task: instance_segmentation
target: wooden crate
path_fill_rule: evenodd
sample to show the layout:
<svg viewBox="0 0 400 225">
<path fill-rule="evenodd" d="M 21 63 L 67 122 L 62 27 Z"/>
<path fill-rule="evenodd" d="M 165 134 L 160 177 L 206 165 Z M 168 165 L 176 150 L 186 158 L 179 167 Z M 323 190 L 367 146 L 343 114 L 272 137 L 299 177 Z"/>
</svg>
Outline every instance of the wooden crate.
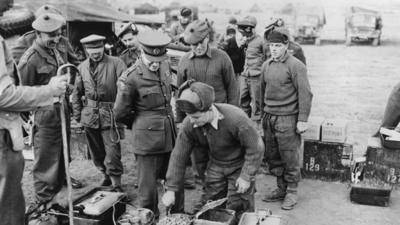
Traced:
<svg viewBox="0 0 400 225">
<path fill-rule="evenodd" d="M 353 148 L 351 144 L 337 143 L 329 143 L 318 141 L 304 140 L 304 156 L 302 172 L 303 177 L 306 178 L 316 179 L 330 181 L 346 181 L 350 180 L 351 176 L 351 171 L 350 167 L 351 161 L 353 157 Z"/>
<path fill-rule="evenodd" d="M 366 164 L 364 170 L 364 177 L 367 179 L 376 179 L 384 182 L 389 184 L 393 184 L 400 185 L 400 149 L 387 149 L 382 146 L 379 138 L 373 138 L 370 138 L 366 154 Z"/>
</svg>

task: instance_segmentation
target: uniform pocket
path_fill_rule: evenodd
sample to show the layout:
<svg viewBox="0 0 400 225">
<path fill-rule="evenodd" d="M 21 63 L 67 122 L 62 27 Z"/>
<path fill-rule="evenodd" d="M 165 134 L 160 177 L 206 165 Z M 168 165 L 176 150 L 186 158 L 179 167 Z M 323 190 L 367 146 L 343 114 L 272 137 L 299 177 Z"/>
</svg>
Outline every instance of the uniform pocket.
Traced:
<svg viewBox="0 0 400 225">
<path fill-rule="evenodd" d="M 138 117 L 133 125 L 132 134 L 133 132 L 134 148 L 138 151 L 153 152 L 157 152 L 162 151 L 165 147 L 166 138 L 165 125 L 165 118 L 149 117 L 142 118 Z"/>
<path fill-rule="evenodd" d="M 146 102 L 149 108 L 151 109 L 159 106 L 164 104 L 164 97 L 162 93 L 161 88 L 158 86 L 154 86 L 156 87 L 152 87 L 141 90 L 139 90 L 139 92 L 142 97 Z"/>
</svg>

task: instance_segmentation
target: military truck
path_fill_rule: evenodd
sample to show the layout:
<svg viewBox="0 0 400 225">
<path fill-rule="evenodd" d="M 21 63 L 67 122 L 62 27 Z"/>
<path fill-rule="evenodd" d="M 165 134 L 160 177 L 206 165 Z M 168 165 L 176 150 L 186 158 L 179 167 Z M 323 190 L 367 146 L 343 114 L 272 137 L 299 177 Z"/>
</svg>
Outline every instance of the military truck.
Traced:
<svg viewBox="0 0 400 225">
<path fill-rule="evenodd" d="M 287 27 L 295 41 L 302 42 L 311 42 L 317 45 L 320 45 L 321 39 L 321 32 L 323 27 L 326 23 L 325 13 L 322 7 L 318 6 L 303 5 L 298 4 L 294 5 L 292 4 L 288 4 L 283 8 L 275 13 L 277 18 L 282 18 L 285 23 L 285 27 Z"/>
<path fill-rule="evenodd" d="M 351 45 L 354 42 L 370 42 L 374 46 L 380 45 L 381 41 L 382 27 L 383 27 L 381 14 L 378 11 L 352 6 L 348 12 L 346 16 L 345 23 L 345 42 L 347 46 Z"/>
</svg>

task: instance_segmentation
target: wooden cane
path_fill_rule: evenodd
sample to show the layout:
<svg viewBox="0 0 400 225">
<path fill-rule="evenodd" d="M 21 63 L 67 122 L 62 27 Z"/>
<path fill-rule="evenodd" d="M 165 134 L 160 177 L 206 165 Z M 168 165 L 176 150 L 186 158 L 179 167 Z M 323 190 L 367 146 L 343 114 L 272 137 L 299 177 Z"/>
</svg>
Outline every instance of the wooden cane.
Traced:
<svg viewBox="0 0 400 225">
<path fill-rule="evenodd" d="M 65 107 L 63 99 L 64 100 L 65 96 L 63 96 L 59 98 L 61 103 L 60 112 L 62 129 L 63 151 L 65 170 L 67 183 L 68 201 L 68 206 L 69 224 L 72 225 L 74 224 L 73 219 L 73 206 L 72 193 L 72 189 L 71 178 L 69 168 L 69 161 L 68 146 L 69 146 L 67 134 L 67 123 L 65 113 Z M 70 67 L 74 67 L 76 68 L 74 65 L 70 64 L 66 64 L 61 66 L 60 66 L 57 71 L 57 76 L 61 76 L 61 72 L 62 72 L 64 68 L 68 68 L 67 70 L 67 74 L 70 74 Z"/>
</svg>

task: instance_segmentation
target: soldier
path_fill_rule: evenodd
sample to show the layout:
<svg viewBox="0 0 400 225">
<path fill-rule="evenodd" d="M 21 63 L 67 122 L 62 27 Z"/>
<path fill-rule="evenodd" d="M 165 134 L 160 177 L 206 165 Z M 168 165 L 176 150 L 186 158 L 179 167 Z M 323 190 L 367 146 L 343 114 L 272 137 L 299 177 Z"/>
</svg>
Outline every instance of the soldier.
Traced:
<svg viewBox="0 0 400 225">
<path fill-rule="evenodd" d="M 176 129 L 171 106 L 170 104 L 172 93 L 171 85 L 172 83 L 172 75 L 170 71 L 170 66 L 167 60 L 166 47 L 171 40 L 168 35 L 157 31 L 148 31 L 139 34 L 138 39 L 142 49 L 142 54 L 134 66 L 131 67 L 120 77 L 118 85 L 118 92 L 114 109 L 116 120 L 121 122 L 134 111 L 134 120 L 132 126 L 132 143 L 137 162 L 138 174 L 139 207 L 147 208 L 153 211 L 158 219 L 159 216 L 157 184 L 157 179 L 165 179 L 165 175 L 171 151 L 175 143 Z M 172 212 L 183 212 L 183 183 L 177 193 L 178 203 L 172 208 Z"/>
<path fill-rule="evenodd" d="M 124 44 L 127 48 L 127 49 L 123 51 L 119 57 L 123 60 L 127 67 L 129 67 L 133 65 L 139 57 L 141 52 L 139 46 L 137 39 L 138 30 L 137 29 L 132 27 L 132 23 L 130 23 L 125 26 L 117 36 L 121 39 Z"/>
<path fill-rule="evenodd" d="M 240 92 L 239 102 L 240 106 L 250 118 L 251 118 L 259 124 L 261 111 L 259 107 L 261 99 L 259 95 L 260 91 L 260 85 L 259 81 L 261 72 L 261 68 L 262 64 L 265 60 L 266 46 L 262 37 L 255 33 L 255 28 L 257 24 L 257 19 L 253 16 L 247 16 L 238 22 L 238 28 L 241 34 L 242 34 L 242 38 L 238 42 L 239 47 L 245 49 L 245 61 L 244 70 L 239 78 Z"/>
<path fill-rule="evenodd" d="M 22 135 L 21 125 L 18 112 L 32 110 L 53 105 L 53 97 L 61 96 L 65 92 L 67 84 L 67 76 L 54 77 L 49 81 L 48 85 L 37 87 L 15 86 L 15 82 L 18 82 L 18 72 L 10 51 L 6 45 L 4 40 L 0 35 L 0 113 L 1 127 L 10 125 L 12 129 L 19 129 Z M 21 182 L 24 168 L 24 160 L 21 149 L 16 149 L 16 146 L 23 145 L 23 139 L 12 139 L 10 135 L 10 130 L 0 128 L 0 218 L 1 224 L 14 225 L 18 225 L 25 224 L 24 220 L 25 202 L 21 186 Z M 10 6 L 8 3 L 3 1 L 0 7 L 0 17 Z"/>
<path fill-rule="evenodd" d="M 16 63 L 18 64 L 20 59 L 27 49 L 32 46 L 37 38 L 37 32 L 34 30 L 26 33 L 19 37 L 16 41 L 11 50 L 12 55 Z M 76 56 L 71 45 L 65 36 L 61 36 L 57 45 L 57 50 L 62 53 L 67 55 L 68 62 L 69 62 L 75 65 L 79 65 L 79 61 Z M 54 7 L 46 4 L 40 7 L 35 13 L 35 17 L 37 18 L 41 15 L 47 13 L 51 13 L 61 15 L 60 11 Z M 84 185 L 78 180 L 71 177 L 71 183 L 73 188 L 80 188 Z"/>
<path fill-rule="evenodd" d="M 16 42 L 13 46 L 11 50 L 13 57 L 18 65 L 20 59 L 27 49 L 32 46 L 37 37 L 36 38 L 36 33 L 34 30 L 26 33 L 19 37 Z M 76 66 L 80 63 L 75 54 L 71 45 L 65 36 L 61 36 L 59 41 L 57 44 L 57 50 L 64 53 L 68 55 L 68 61 Z M 41 15 L 46 13 L 50 13 L 60 15 L 62 15 L 58 9 L 53 6 L 47 4 L 40 7 L 35 13 L 35 17 L 37 18 Z"/>
<path fill-rule="evenodd" d="M 301 140 L 300 134 L 306 131 L 308 126 L 307 122 L 310 112 L 311 107 L 312 95 L 307 75 L 306 66 L 298 59 L 288 53 L 289 37 L 286 29 L 282 28 L 284 32 L 274 30 L 268 37 L 269 46 L 272 58 L 263 64 L 261 72 L 261 95 L 263 99 L 261 107 L 264 113 L 262 122 L 264 130 L 264 137 L 266 148 L 268 162 L 271 173 L 277 177 L 277 188 L 271 193 L 266 195 L 263 200 L 268 202 L 283 200 L 282 208 L 286 210 L 293 209 L 298 200 L 297 193 L 298 183 L 300 179 L 300 169 L 299 152 Z"/>
<path fill-rule="evenodd" d="M 226 103 L 234 105 L 238 105 L 238 88 L 232 63 L 228 55 L 224 51 L 215 48 L 211 48 L 209 44 L 211 28 L 207 21 L 196 20 L 189 25 L 185 31 L 183 40 L 191 46 L 191 51 L 186 54 L 181 58 L 178 66 L 177 79 L 177 85 L 179 86 L 186 81 L 190 79 L 205 83 L 213 87 L 215 91 L 216 99 L 216 103 Z M 177 116 L 177 122 L 181 122 L 186 115 L 180 111 Z"/>
<path fill-rule="evenodd" d="M 197 20 L 187 26 L 184 35 L 184 39 L 186 43 L 190 44 L 191 48 L 191 52 L 189 52 L 182 57 L 178 65 L 177 80 L 177 85 L 179 86 L 184 82 L 190 79 L 205 83 L 213 87 L 215 91 L 216 99 L 216 103 L 227 103 L 235 105 L 238 105 L 238 87 L 233 66 L 229 56 L 222 50 L 215 48 L 211 48 L 209 43 L 211 28 L 207 21 Z M 204 154 L 208 151 L 195 149 L 191 162 L 197 164 L 196 168 L 199 178 L 204 178 L 204 172 L 208 159 L 207 155 Z M 177 123 L 181 123 L 185 117 L 185 113 L 177 109 Z M 185 187 L 186 186 L 190 187 L 190 181 L 186 181 Z M 192 172 L 189 168 L 188 173 L 189 178 Z"/>
<path fill-rule="evenodd" d="M 72 96 L 72 100 L 74 119 L 84 127 L 92 159 L 96 167 L 101 171 L 104 176 L 101 186 L 108 186 L 112 185 L 114 190 L 121 191 L 121 176 L 123 172 L 123 166 L 121 160 L 121 147 L 119 141 L 123 136 L 123 130 L 115 122 L 114 116 L 112 111 L 117 93 L 117 81 L 121 74 L 126 70 L 126 66 L 121 59 L 104 54 L 104 43 L 105 37 L 98 35 L 90 35 L 80 40 L 87 53 L 88 58 L 78 66 L 81 76 L 77 77 L 74 90 Z"/>
<path fill-rule="evenodd" d="M 240 108 L 224 103 L 214 103 L 215 95 L 212 87 L 204 83 L 188 81 L 181 86 L 179 97 L 175 104 L 188 115 L 184 120 L 171 156 L 170 163 L 167 173 L 167 191 L 163 197 L 163 202 L 167 207 L 174 203 L 174 195 L 183 179 L 186 163 L 192 151 L 195 146 L 203 146 L 208 149 L 210 158 L 205 175 L 205 195 L 201 202 L 205 203 L 209 200 L 216 200 L 221 198 L 228 197 L 227 208 L 236 211 L 238 219 L 245 211 L 254 211 L 255 176 L 261 162 L 264 151 L 264 145 L 252 122 Z"/>
<path fill-rule="evenodd" d="M 173 42 L 180 42 L 186 44 L 187 44 L 184 40 L 184 33 L 186 28 L 192 21 L 192 10 L 189 8 L 183 7 L 180 11 L 179 21 L 175 23 L 171 26 L 170 32 L 170 36 L 171 36 Z"/>
<path fill-rule="evenodd" d="M 33 170 L 35 201 L 32 205 L 32 209 L 51 200 L 54 196 L 61 188 L 65 181 L 65 173 L 63 161 L 63 149 L 61 129 L 60 109 L 60 105 L 59 101 L 67 101 L 67 97 L 62 99 L 54 99 L 55 105 L 39 111 L 34 112 L 35 118 L 34 124 L 36 128 L 34 131 L 34 149 L 35 157 Z M 31 47 L 22 56 L 18 66 L 21 76 L 21 84 L 29 86 L 37 86 L 49 84 L 50 79 L 56 75 L 58 67 L 67 62 L 67 53 L 58 51 L 57 46 L 61 36 L 61 28 L 65 22 L 64 18 L 59 15 L 53 14 L 42 14 L 31 24 L 36 32 L 36 39 Z M 69 115 L 68 106 L 65 112 L 68 124 L 69 126 Z"/>
<path fill-rule="evenodd" d="M 300 45 L 296 42 L 290 39 L 292 39 L 291 37 L 289 38 L 288 53 L 292 55 L 298 59 L 306 65 L 306 59 L 303 51 Z M 266 26 L 264 33 L 264 39 L 267 40 L 270 33 L 275 29 L 282 30 L 282 27 L 284 27 L 284 21 L 281 19 L 276 19 L 278 20 L 273 20 L 270 24 Z M 267 48 L 266 57 L 268 60 L 271 56 L 271 53 L 269 52 L 269 48 Z"/>
</svg>

